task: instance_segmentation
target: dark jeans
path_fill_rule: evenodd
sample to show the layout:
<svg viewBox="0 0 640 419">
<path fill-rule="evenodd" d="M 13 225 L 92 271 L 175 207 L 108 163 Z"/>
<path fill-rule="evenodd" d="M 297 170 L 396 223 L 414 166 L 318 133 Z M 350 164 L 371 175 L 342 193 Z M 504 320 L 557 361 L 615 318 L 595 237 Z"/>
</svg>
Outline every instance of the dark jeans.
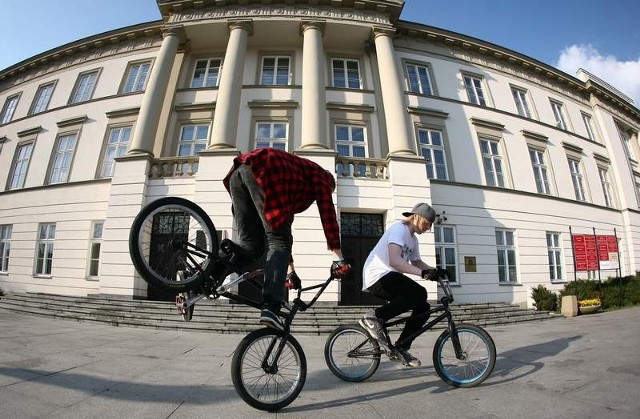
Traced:
<svg viewBox="0 0 640 419">
<path fill-rule="evenodd" d="M 246 165 L 240 165 L 230 177 L 230 191 L 232 202 L 232 209 L 238 233 L 238 245 L 254 255 L 258 258 L 262 256 L 265 250 L 265 241 L 267 249 L 264 276 L 263 301 L 264 306 L 273 310 L 278 310 L 284 298 L 284 286 L 293 240 L 291 232 L 291 224 L 287 223 L 276 230 L 272 229 L 267 222 L 263 210 L 264 206 L 265 194 L 256 182 L 250 167 Z"/>
<path fill-rule="evenodd" d="M 372 285 L 369 289 L 375 296 L 387 300 L 388 303 L 376 309 L 376 316 L 380 319 L 386 321 L 398 316 L 403 313 L 411 310 L 413 315 L 427 312 L 430 308 L 427 298 L 427 293 L 426 289 L 408 277 L 398 272 L 389 272 Z M 406 322 L 403 330 L 397 341 L 398 342 L 420 329 L 426 322 L 429 316 L 424 315 Z M 412 340 L 402 345 L 402 349 L 409 350 Z"/>
</svg>

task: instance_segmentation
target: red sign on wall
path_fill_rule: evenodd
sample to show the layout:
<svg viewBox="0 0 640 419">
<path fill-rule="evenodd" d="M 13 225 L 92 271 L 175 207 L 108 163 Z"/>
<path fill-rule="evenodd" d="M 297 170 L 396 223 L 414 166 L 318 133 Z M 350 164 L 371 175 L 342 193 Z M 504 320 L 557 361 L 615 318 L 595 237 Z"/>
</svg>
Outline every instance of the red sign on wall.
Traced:
<svg viewBox="0 0 640 419">
<path fill-rule="evenodd" d="M 572 235 L 574 249 L 575 267 L 576 271 L 606 270 L 619 268 L 617 240 L 615 236 L 611 235 Z"/>
</svg>

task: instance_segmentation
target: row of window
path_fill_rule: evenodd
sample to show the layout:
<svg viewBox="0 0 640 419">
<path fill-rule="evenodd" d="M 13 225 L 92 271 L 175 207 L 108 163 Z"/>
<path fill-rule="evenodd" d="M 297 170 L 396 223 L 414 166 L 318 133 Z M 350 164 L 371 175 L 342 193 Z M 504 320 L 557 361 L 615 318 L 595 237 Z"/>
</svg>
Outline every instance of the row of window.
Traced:
<svg viewBox="0 0 640 419">
<path fill-rule="evenodd" d="M 33 270 L 33 275 L 38 276 L 50 276 L 52 273 L 52 265 L 54 254 L 54 245 L 56 233 L 56 223 L 41 223 L 38 228 L 38 234 L 36 242 L 35 254 Z M 100 256 L 102 242 L 103 222 L 92 222 L 91 236 L 89 239 L 89 252 L 88 256 L 87 277 L 91 279 L 99 276 Z M 7 274 L 9 269 L 12 229 L 12 225 L 0 225 L 0 273 Z"/>
</svg>

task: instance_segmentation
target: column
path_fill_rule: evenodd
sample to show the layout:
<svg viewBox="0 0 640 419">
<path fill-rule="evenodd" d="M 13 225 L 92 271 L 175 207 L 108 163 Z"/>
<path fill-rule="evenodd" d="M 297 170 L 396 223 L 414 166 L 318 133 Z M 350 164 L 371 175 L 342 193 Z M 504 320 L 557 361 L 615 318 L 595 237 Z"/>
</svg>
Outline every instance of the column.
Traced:
<svg viewBox="0 0 640 419">
<path fill-rule="evenodd" d="M 302 109 L 302 142 L 301 149 L 328 149 L 330 144 L 327 134 L 325 78 L 325 63 L 322 37 L 325 23 L 309 21 L 301 23 L 301 31 L 303 35 L 303 60 Z"/>
<path fill-rule="evenodd" d="M 382 29 L 376 28 L 373 33 L 378 61 L 382 94 L 382 99 L 386 120 L 390 154 L 409 155 L 416 155 L 416 148 L 407 126 L 407 115 L 401 78 L 396 65 L 393 42 L 394 31 L 389 29 Z"/>
<path fill-rule="evenodd" d="M 235 147 L 242 89 L 242 78 L 248 38 L 252 31 L 251 21 L 236 21 L 229 24 L 230 37 L 228 43 L 221 72 L 211 136 L 208 149 L 231 148 Z"/>
<path fill-rule="evenodd" d="M 164 38 L 159 52 L 152 69 L 142 101 L 134 133 L 127 155 L 131 155 L 144 154 L 153 156 L 153 146 L 165 96 L 172 68 L 181 38 L 182 32 L 182 27 L 170 27 L 163 31 Z"/>
</svg>

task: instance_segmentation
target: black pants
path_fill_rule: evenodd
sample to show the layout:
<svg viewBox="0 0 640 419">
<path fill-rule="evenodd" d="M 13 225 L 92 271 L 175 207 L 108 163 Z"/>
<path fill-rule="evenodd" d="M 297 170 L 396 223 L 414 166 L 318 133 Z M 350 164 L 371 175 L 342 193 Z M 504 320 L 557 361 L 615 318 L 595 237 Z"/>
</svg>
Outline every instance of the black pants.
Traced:
<svg viewBox="0 0 640 419">
<path fill-rule="evenodd" d="M 286 278 L 288 264 L 293 242 L 290 223 L 286 223 L 277 230 L 273 230 L 267 222 L 263 211 L 265 195 L 257 183 L 249 165 L 240 165 L 230 177 L 230 192 L 232 200 L 232 209 L 238 234 L 238 245 L 258 257 L 264 254 L 266 240 L 267 251 L 264 274 L 263 303 L 265 307 L 278 310 L 284 298 L 284 285 Z"/>
<path fill-rule="evenodd" d="M 376 316 L 380 319 L 386 321 L 398 316 L 403 313 L 411 310 L 413 315 L 424 313 L 430 309 L 430 305 L 427 301 L 427 293 L 426 289 L 408 277 L 398 272 L 389 272 L 372 285 L 369 289 L 375 296 L 387 300 L 388 303 L 376 309 Z M 425 324 L 428 319 L 427 315 L 410 320 L 406 322 L 403 330 L 397 341 L 399 342 L 418 330 Z M 402 344 L 402 349 L 408 350 L 411 346 L 412 340 Z"/>
</svg>

